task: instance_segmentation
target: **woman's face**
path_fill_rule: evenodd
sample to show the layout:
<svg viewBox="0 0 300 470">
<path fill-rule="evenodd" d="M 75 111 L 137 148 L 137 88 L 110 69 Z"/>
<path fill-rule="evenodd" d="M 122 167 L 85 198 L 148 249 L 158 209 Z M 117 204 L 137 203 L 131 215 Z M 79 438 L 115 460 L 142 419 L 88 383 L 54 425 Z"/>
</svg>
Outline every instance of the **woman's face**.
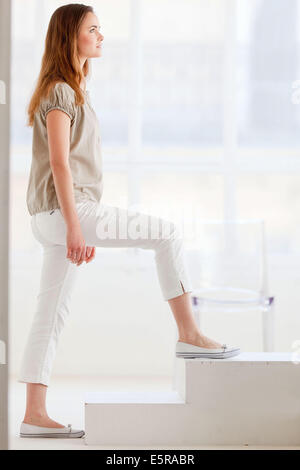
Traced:
<svg viewBox="0 0 300 470">
<path fill-rule="evenodd" d="M 101 55 L 101 42 L 103 41 L 104 37 L 99 31 L 100 26 L 96 15 L 92 12 L 88 12 L 85 17 L 80 27 L 78 38 L 78 52 L 81 59 L 84 63 L 87 58 L 98 57 Z"/>
</svg>

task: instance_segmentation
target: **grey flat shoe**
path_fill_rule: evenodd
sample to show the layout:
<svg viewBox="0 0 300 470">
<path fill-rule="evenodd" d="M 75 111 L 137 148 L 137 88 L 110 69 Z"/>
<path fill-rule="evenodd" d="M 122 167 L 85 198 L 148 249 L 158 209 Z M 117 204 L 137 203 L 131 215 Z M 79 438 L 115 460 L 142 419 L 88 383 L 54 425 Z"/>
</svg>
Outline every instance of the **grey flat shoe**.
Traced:
<svg viewBox="0 0 300 470">
<path fill-rule="evenodd" d="M 205 358 L 219 358 L 221 359 L 231 357 L 240 354 L 241 352 L 240 348 L 227 345 L 228 344 L 223 344 L 221 348 L 214 349 L 204 348 L 198 346 L 183 342 L 177 340 L 176 347 L 176 357 L 193 358 L 198 358 L 196 357 Z"/>
<path fill-rule="evenodd" d="M 58 428 L 42 427 L 40 426 L 27 424 L 22 422 L 20 428 L 20 437 L 24 437 L 41 438 L 39 437 L 48 438 L 82 438 L 86 433 L 82 430 L 78 430 L 72 429 L 71 423 L 67 425 L 69 426 L 62 428 Z"/>
</svg>

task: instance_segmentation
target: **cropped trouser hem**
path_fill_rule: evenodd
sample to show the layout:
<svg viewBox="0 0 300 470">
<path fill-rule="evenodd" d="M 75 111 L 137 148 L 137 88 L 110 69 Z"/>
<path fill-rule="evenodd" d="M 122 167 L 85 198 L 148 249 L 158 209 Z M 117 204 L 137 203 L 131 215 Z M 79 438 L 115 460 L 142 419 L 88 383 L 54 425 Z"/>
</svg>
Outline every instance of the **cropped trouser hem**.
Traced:
<svg viewBox="0 0 300 470">
<path fill-rule="evenodd" d="M 17 382 L 22 383 L 33 383 L 42 384 L 48 386 L 49 386 L 50 381 L 48 376 L 36 377 L 38 376 L 31 376 L 33 377 L 25 376 L 23 377 L 19 376 L 17 380 Z"/>
<path fill-rule="evenodd" d="M 179 287 L 169 292 L 168 292 L 166 296 L 164 296 L 164 300 L 167 301 L 182 295 L 185 293 L 190 292 L 192 292 L 192 289 L 189 284 L 188 281 L 182 281 L 180 278 L 179 283 Z M 183 284 L 183 288 L 182 286 Z"/>
</svg>

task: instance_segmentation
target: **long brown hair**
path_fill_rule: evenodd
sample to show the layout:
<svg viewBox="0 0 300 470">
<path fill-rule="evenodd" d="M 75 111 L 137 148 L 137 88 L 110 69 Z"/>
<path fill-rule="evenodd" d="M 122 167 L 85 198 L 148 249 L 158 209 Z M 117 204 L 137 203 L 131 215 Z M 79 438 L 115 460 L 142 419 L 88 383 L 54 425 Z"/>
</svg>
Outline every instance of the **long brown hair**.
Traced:
<svg viewBox="0 0 300 470">
<path fill-rule="evenodd" d="M 77 39 L 80 26 L 85 16 L 89 12 L 94 13 L 93 7 L 82 4 L 76 4 L 72 3 L 57 8 L 52 15 L 49 23 L 45 41 L 45 48 L 41 63 L 41 67 L 36 86 L 31 98 L 27 109 L 28 117 L 27 126 L 33 126 L 34 119 L 34 115 L 43 97 L 48 97 L 51 89 L 58 82 L 65 81 L 74 89 L 76 98 L 75 101 L 78 106 L 84 104 L 84 96 L 81 89 L 80 84 L 83 78 L 89 75 L 90 68 L 88 59 L 81 68 L 77 50 Z"/>
</svg>

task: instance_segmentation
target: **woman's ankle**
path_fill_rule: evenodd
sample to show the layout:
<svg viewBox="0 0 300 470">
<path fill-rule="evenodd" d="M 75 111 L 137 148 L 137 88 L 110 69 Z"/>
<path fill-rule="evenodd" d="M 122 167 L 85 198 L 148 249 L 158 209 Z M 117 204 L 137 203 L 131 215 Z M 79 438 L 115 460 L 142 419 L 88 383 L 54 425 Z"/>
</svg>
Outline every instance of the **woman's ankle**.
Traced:
<svg viewBox="0 0 300 470">
<path fill-rule="evenodd" d="M 182 333 L 179 334 L 179 337 L 177 341 L 190 343 L 191 342 L 196 341 L 204 337 L 201 332 L 197 331 L 196 332 Z"/>
<path fill-rule="evenodd" d="M 41 412 L 33 411 L 26 411 L 23 421 L 24 423 L 29 424 L 35 423 L 39 421 L 42 421 L 49 418 L 47 412 L 45 411 L 39 411 Z"/>
</svg>

